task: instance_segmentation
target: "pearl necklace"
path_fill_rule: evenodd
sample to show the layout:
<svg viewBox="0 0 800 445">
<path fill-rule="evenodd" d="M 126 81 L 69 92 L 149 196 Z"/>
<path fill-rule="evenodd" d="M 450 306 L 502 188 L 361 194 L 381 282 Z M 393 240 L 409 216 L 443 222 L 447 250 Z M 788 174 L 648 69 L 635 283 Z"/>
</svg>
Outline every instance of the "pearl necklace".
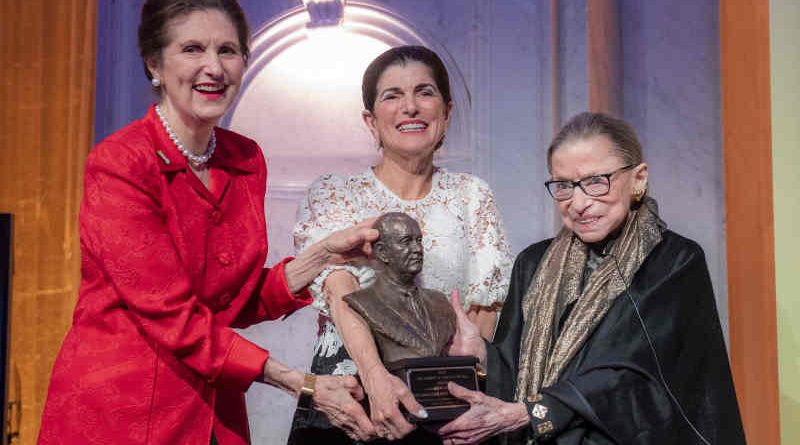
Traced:
<svg viewBox="0 0 800 445">
<path fill-rule="evenodd" d="M 212 130 L 211 136 L 205 153 L 198 155 L 191 152 L 182 144 L 177 135 L 172 129 L 168 123 L 159 105 L 155 105 L 155 110 L 166 132 L 179 150 L 190 162 L 196 166 L 201 166 L 207 163 L 215 152 L 216 142 L 215 132 Z"/>
</svg>

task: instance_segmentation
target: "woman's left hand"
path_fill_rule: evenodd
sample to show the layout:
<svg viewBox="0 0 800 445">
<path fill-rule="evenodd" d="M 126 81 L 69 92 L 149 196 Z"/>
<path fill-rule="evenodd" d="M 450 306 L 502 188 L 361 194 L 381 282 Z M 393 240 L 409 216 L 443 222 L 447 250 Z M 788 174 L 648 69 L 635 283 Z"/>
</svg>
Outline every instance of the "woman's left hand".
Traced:
<svg viewBox="0 0 800 445">
<path fill-rule="evenodd" d="M 361 387 L 353 376 L 317 375 L 316 387 L 313 397 L 314 408 L 325 414 L 331 424 L 345 432 L 351 439 L 362 441 L 374 440 L 377 436 L 375 427 L 371 422 L 359 402 L 364 399 L 364 393 Z"/>
<path fill-rule="evenodd" d="M 489 437 L 498 434 L 517 430 L 529 424 L 529 416 L 523 403 L 508 403 L 490 396 L 478 391 L 471 391 L 450 381 L 447 388 L 453 396 L 466 401 L 470 403 L 470 409 L 459 417 L 441 427 L 437 432 L 443 439 L 444 444 L 449 445 L 470 444 L 479 443 Z"/>
</svg>

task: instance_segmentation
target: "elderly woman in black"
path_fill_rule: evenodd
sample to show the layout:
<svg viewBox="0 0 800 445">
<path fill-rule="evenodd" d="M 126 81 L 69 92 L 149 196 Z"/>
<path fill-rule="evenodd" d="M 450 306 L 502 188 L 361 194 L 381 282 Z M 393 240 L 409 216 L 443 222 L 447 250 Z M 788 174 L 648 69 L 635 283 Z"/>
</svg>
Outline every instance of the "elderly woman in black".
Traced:
<svg viewBox="0 0 800 445">
<path fill-rule="evenodd" d="M 656 203 L 647 193 L 648 166 L 642 160 L 641 146 L 632 128 L 623 121 L 600 113 L 583 113 L 572 118 L 557 134 L 547 152 L 551 179 L 544 184 L 557 203 L 564 226 L 556 237 L 527 247 L 516 259 L 508 295 L 493 344 L 485 344 L 466 319 L 460 315 L 460 331 L 450 353 L 477 355 L 488 368 L 487 395 L 450 384 L 451 393 L 470 402 L 470 410 L 439 430 L 446 444 L 476 443 L 497 434 L 508 443 L 605 444 L 744 444 L 744 438 L 724 343 L 703 251 L 698 244 L 669 230 L 658 215 Z"/>
</svg>

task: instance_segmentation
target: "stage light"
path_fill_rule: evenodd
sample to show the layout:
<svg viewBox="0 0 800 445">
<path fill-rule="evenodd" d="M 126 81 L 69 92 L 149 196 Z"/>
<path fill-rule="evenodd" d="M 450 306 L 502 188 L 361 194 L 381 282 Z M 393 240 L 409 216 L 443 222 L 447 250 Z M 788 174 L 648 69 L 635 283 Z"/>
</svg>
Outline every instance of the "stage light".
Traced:
<svg viewBox="0 0 800 445">
<path fill-rule="evenodd" d="M 341 24 L 344 16 L 345 0 L 302 0 L 308 12 L 310 19 L 306 27 L 313 28 L 331 26 L 337 26 Z"/>
</svg>

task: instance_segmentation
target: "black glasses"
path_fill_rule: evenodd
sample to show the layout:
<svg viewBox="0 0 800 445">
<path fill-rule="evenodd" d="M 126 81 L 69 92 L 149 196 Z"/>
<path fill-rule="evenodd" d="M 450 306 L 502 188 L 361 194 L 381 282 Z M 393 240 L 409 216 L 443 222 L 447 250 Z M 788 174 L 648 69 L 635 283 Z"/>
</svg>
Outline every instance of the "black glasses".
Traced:
<svg viewBox="0 0 800 445">
<path fill-rule="evenodd" d="M 573 196 L 575 187 L 578 186 L 587 196 L 598 197 L 608 194 L 610 190 L 610 180 L 612 176 L 618 172 L 628 170 L 639 164 L 630 164 L 606 174 L 595 175 L 584 178 L 577 181 L 561 180 L 553 180 L 545 182 L 544 184 L 551 196 L 558 201 L 564 201 L 569 199 Z"/>
</svg>

